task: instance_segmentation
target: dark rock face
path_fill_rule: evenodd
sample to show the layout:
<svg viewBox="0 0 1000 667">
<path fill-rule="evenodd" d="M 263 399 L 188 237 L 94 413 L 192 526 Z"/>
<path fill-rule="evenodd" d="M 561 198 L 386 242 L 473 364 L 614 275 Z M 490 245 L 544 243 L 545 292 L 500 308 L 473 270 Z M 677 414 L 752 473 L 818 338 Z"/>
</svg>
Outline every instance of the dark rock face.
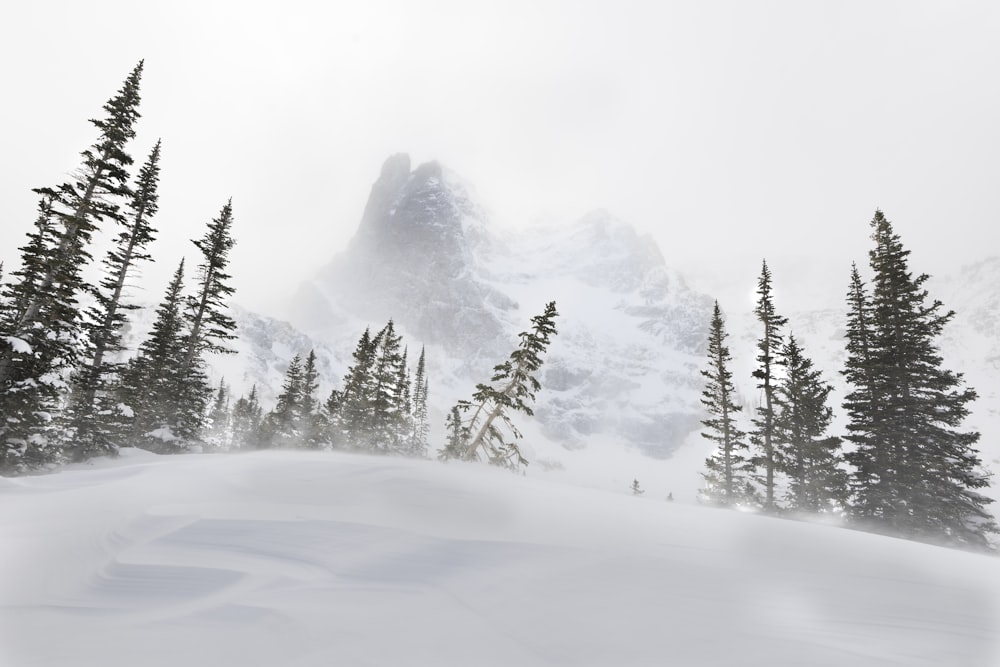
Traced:
<svg viewBox="0 0 1000 667">
<path fill-rule="evenodd" d="M 378 324 L 392 318 L 420 341 L 439 344 L 463 356 L 495 356 L 503 347 L 503 326 L 492 311 L 515 308 L 516 304 L 473 277 L 476 251 L 486 250 L 489 243 L 484 212 L 474 203 L 465 187 L 435 162 L 423 164 L 411 172 L 409 156 L 401 154 L 386 159 L 379 179 L 374 183 L 358 230 L 347 251 L 334 259 L 315 283 L 300 290 L 295 317 L 309 328 L 324 328 L 336 310 L 316 299 L 317 290 L 340 308 Z"/>
</svg>

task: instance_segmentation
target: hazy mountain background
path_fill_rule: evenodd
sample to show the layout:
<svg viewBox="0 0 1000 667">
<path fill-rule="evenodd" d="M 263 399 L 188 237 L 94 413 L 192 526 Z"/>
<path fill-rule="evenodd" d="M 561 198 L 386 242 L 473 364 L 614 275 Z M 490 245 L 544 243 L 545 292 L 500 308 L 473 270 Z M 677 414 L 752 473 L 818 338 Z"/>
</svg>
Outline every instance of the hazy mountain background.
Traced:
<svg viewBox="0 0 1000 667">
<path fill-rule="evenodd" d="M 266 406 L 272 401 L 291 356 L 316 348 L 321 372 L 321 398 L 340 382 L 360 333 L 369 326 L 376 330 L 392 317 L 410 347 L 411 361 L 426 345 L 430 382 L 432 449 L 441 440 L 445 412 L 510 353 L 529 321 L 551 299 L 559 305 L 558 333 L 545 360 L 535 419 L 523 419 L 526 452 L 536 467 L 587 485 L 617 488 L 638 477 L 659 494 L 693 500 L 709 444 L 699 436 L 704 348 L 713 296 L 690 289 L 683 276 L 666 265 L 659 244 L 607 211 L 596 210 L 577 220 L 518 232 L 496 227 L 472 186 L 435 161 L 414 166 L 406 154 L 388 157 L 373 185 L 354 238 L 306 283 L 290 287 L 286 312 L 263 314 L 237 309 L 240 354 L 216 359 L 215 372 L 232 386 L 236 396 L 256 383 Z M 941 342 L 947 365 L 963 372 L 981 395 L 966 426 L 981 431 L 984 462 L 1000 464 L 1000 419 L 996 392 L 1000 371 L 1000 259 L 988 257 L 952 276 L 936 276 L 927 284 L 932 295 L 958 314 Z M 777 309 L 789 319 L 788 327 L 836 389 L 833 405 L 840 406 L 845 314 L 843 300 L 850 266 L 816 286 L 813 308 L 793 311 L 781 308 L 782 283 L 802 289 L 795 276 L 775 275 Z M 746 303 L 720 303 L 727 315 L 736 382 L 749 414 L 758 402 L 753 378 L 757 326 L 751 310 L 757 275 L 746 275 Z M 911 257 L 911 270 L 921 272 L 921 257 Z"/>
</svg>

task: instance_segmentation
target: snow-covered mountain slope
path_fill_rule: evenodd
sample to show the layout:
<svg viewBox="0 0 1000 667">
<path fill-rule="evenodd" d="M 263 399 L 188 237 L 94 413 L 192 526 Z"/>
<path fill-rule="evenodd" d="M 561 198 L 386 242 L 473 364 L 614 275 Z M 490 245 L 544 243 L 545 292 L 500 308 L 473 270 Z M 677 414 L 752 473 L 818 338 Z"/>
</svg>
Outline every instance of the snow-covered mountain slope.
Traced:
<svg viewBox="0 0 1000 667">
<path fill-rule="evenodd" d="M 987 666 L 1000 664 L 1000 559 L 846 530 L 572 487 L 508 474 L 488 467 L 325 453 L 285 452 L 159 457 L 126 449 L 121 458 L 41 476 L 0 480 L 0 665 L 50 667 L 165 667 L 383 665 L 634 665 Z"/>
</svg>

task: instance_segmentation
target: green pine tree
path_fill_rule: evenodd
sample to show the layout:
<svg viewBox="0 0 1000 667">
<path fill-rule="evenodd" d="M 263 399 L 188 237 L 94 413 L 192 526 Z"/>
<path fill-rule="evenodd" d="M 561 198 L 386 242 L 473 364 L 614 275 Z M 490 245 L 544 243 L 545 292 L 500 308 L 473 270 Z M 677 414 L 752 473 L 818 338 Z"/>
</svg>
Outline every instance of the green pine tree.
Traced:
<svg viewBox="0 0 1000 667">
<path fill-rule="evenodd" d="M 508 360 L 496 366 L 490 384 L 479 383 L 471 400 L 460 400 L 456 407 L 465 415 L 460 432 L 463 438 L 462 446 L 450 449 L 447 445 L 439 454 L 445 458 L 456 448 L 461 452 L 460 458 L 467 460 L 479 460 L 483 455 L 489 463 L 515 470 L 528 464 L 516 442 L 522 437 L 512 420 L 512 413 L 521 412 L 529 416 L 533 414 L 532 404 L 541 385 L 535 375 L 543 363 L 542 357 L 556 332 L 554 321 L 558 315 L 555 302 L 548 302 L 543 314 L 532 318 L 532 329 L 519 334 L 521 341 Z"/>
<path fill-rule="evenodd" d="M 372 399 L 372 371 L 380 339 L 371 337 L 370 329 L 366 328 L 358 342 L 353 353 L 353 363 L 345 376 L 342 389 L 336 397 L 336 412 L 334 416 L 332 429 L 337 435 L 331 439 L 341 441 L 351 448 L 361 448 L 371 442 L 368 428 Z"/>
<path fill-rule="evenodd" d="M 231 440 L 231 428 L 230 389 L 222 378 L 215 392 L 215 396 L 208 414 L 205 442 L 214 450 L 228 450 Z"/>
<path fill-rule="evenodd" d="M 22 253 L 23 285 L 10 290 L 4 306 L 0 339 L 0 467 L 21 469 L 62 458 L 59 444 L 65 440 L 60 414 L 68 389 L 68 379 L 79 367 L 83 336 L 79 298 L 89 290 L 81 272 L 91 259 L 89 247 L 93 233 L 104 222 L 121 220 L 120 201 L 129 193 L 127 168 L 133 161 L 124 148 L 134 136 L 133 125 L 138 118 L 139 88 L 142 69 L 141 61 L 115 96 L 104 105 L 105 119 L 90 121 L 98 129 L 98 141 L 82 152 L 83 162 L 71 180 L 53 188 L 35 189 L 43 198 L 42 222 Z"/>
<path fill-rule="evenodd" d="M 776 413 L 775 396 L 779 355 L 783 340 L 782 327 L 787 323 L 787 319 L 776 314 L 773 301 L 772 278 L 769 268 L 764 260 L 757 290 L 758 299 L 755 314 L 763 329 L 757 344 L 759 353 L 756 358 L 758 365 L 752 376 L 758 380 L 757 388 L 762 390 L 762 403 L 753 422 L 754 428 L 751 434 L 751 440 L 759 452 L 752 460 L 757 471 L 763 470 L 764 499 L 763 504 L 765 511 L 775 511 L 775 473 L 777 467 L 774 444 L 775 421 Z"/>
<path fill-rule="evenodd" d="M 259 449 L 259 431 L 262 418 L 262 409 L 258 401 L 256 385 L 253 385 L 248 397 L 241 396 L 233 405 L 231 416 L 231 426 L 233 447 L 244 449 Z"/>
<path fill-rule="evenodd" d="M 391 319 L 376 337 L 376 344 L 370 379 L 371 393 L 367 424 L 364 434 L 367 448 L 382 453 L 399 452 L 401 448 L 401 438 L 404 434 L 404 410 L 408 387 L 404 386 L 405 361 L 402 349 L 402 339 L 395 331 L 394 324 Z"/>
<path fill-rule="evenodd" d="M 428 382 L 425 357 L 425 350 L 422 346 L 413 381 L 413 393 L 412 402 L 413 406 L 412 417 L 411 452 L 413 456 L 422 457 L 427 456 L 429 430 L 428 407 Z"/>
<path fill-rule="evenodd" d="M 702 474 L 705 484 L 700 496 L 709 503 L 727 506 L 733 506 L 753 501 L 747 495 L 750 474 L 747 445 L 744 432 L 739 429 L 736 418 L 742 407 L 737 401 L 736 390 L 729 367 L 732 358 L 725 341 L 728 336 L 720 307 L 716 300 L 713 310 L 708 341 L 708 369 L 700 372 L 706 381 L 701 400 L 708 413 L 708 418 L 701 422 L 706 429 L 701 436 L 716 444 L 717 449 L 705 462 L 706 472 Z"/>
<path fill-rule="evenodd" d="M 126 302 L 123 298 L 128 279 L 138 262 L 152 260 L 144 248 L 155 239 L 151 219 L 157 212 L 160 146 L 159 140 L 140 171 L 128 202 L 128 213 L 120 222 L 122 229 L 104 260 L 105 274 L 94 292 L 96 304 L 88 310 L 85 325 L 88 335 L 87 357 L 74 378 L 74 391 L 70 409 L 74 458 L 80 461 L 98 453 L 115 453 L 114 433 L 120 429 L 121 416 L 112 391 L 121 364 L 113 357 L 124 350 L 122 338 L 128 312 L 140 307 L 135 304 Z"/>
<path fill-rule="evenodd" d="M 301 356 L 297 354 L 290 361 L 275 408 L 265 417 L 262 426 L 261 445 L 267 447 L 294 447 L 299 445 L 302 437 L 301 427 L 303 422 L 304 376 Z"/>
<path fill-rule="evenodd" d="M 188 365 L 183 364 L 185 349 L 184 320 L 182 312 L 184 264 L 182 259 L 173 276 L 162 301 L 156 311 L 156 316 L 150 333 L 140 346 L 137 356 L 130 361 L 122 373 L 118 397 L 133 416 L 129 437 L 131 443 L 158 452 L 164 453 L 183 450 L 195 442 L 204 419 L 205 406 L 212 392 L 200 360 Z"/>
<path fill-rule="evenodd" d="M 795 338 L 791 334 L 781 350 L 781 362 L 786 372 L 776 387 L 775 402 L 779 409 L 775 419 L 775 453 L 779 468 L 789 479 L 786 509 L 814 513 L 843 510 L 847 497 L 847 473 L 839 466 L 843 459 L 840 449 L 841 439 L 826 434 L 834 415 L 827 399 L 833 387 L 822 381 L 821 373 L 805 355 Z"/>
<path fill-rule="evenodd" d="M 854 388 L 845 405 L 851 416 L 849 439 L 856 445 L 848 458 L 857 470 L 852 479 L 854 496 L 851 510 L 855 520 L 874 529 L 928 541 L 988 549 L 990 534 L 1000 530 L 986 507 L 993 501 L 977 491 L 990 484 L 976 448 L 979 433 L 960 430 L 977 392 L 966 386 L 961 375 L 944 368 L 937 341 L 955 313 L 943 310 L 942 302 L 928 299 L 927 274 L 913 275 L 908 268 L 909 253 L 882 212 L 877 210 L 871 224 L 874 248 L 868 253 L 873 274 L 872 290 L 867 304 L 854 305 L 849 335 L 849 359 L 845 375 Z M 858 313 L 871 315 L 868 328 L 860 327 Z M 864 400 L 871 400 L 872 409 L 864 410 Z"/>
<path fill-rule="evenodd" d="M 235 338 L 236 323 L 228 313 L 228 299 L 236 290 L 227 283 L 231 277 L 226 271 L 229 261 L 229 254 L 235 243 L 231 233 L 233 222 L 231 198 L 222 208 L 218 217 L 210 222 L 202 239 L 192 241 L 201 253 L 203 262 L 198 266 L 197 288 L 196 293 L 188 298 L 185 316 L 188 327 L 184 363 L 189 365 L 195 358 L 207 353 L 234 353 L 224 343 Z"/>
</svg>

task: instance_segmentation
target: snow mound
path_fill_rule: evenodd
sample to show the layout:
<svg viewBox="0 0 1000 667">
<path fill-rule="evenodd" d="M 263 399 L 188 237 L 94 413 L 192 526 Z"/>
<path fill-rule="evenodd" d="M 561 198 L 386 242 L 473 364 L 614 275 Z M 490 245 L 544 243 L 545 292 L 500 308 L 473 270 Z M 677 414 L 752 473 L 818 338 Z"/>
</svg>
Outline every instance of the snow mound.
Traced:
<svg viewBox="0 0 1000 667">
<path fill-rule="evenodd" d="M 1000 560 L 840 529 L 615 494 L 524 478 L 478 466 L 319 453 L 277 452 L 161 458 L 127 451 L 121 459 L 0 485 L 0 664 L 85 666 L 272 665 L 992 665 L 1000 658 L 996 601 L 1000 599 Z"/>
</svg>

